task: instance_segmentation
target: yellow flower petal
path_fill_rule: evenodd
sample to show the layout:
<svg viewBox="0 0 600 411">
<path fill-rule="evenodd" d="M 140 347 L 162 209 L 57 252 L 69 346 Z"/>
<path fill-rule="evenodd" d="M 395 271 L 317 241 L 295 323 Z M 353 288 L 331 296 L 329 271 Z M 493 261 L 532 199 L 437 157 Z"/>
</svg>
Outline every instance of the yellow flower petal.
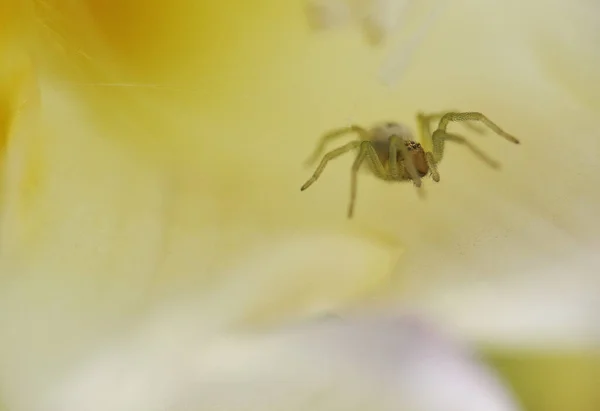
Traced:
<svg viewBox="0 0 600 411">
<path fill-rule="evenodd" d="M 524 275 L 550 288 L 560 304 L 561 282 L 546 283 L 536 265 L 555 265 L 550 256 L 564 261 L 583 245 L 593 249 L 599 225 L 598 128 L 597 71 L 600 55 L 593 49 L 595 5 L 578 2 L 571 8 L 560 2 L 532 3 L 478 1 L 452 6 L 424 38 L 393 90 L 383 87 L 376 76 L 393 49 L 375 51 L 363 46 L 357 32 L 341 30 L 323 38 L 310 33 L 300 8 L 285 2 L 219 4 L 186 0 L 148 3 L 130 0 L 123 2 L 34 2 L 33 10 L 16 8 L 3 28 L 0 52 L 6 64 L 0 71 L 0 145 L 3 151 L 2 235 L 0 245 L 0 329 L 12 331 L 1 342 L 0 386 L 12 396 L 34 391 L 106 336 L 128 327 L 158 303 L 185 298 L 202 300 L 202 318 L 216 326 L 281 323 L 316 312 L 342 309 L 383 294 L 390 286 L 390 268 L 405 247 L 403 294 L 427 303 L 453 289 L 445 302 L 431 306 L 454 320 L 474 311 L 481 315 L 468 318 L 478 340 L 495 339 L 505 331 L 489 325 L 487 310 L 464 295 L 464 286 L 479 282 L 520 284 Z M 440 168 L 441 184 L 427 183 L 428 199 L 421 202 L 410 185 L 390 185 L 361 174 L 355 220 L 346 221 L 351 156 L 332 163 L 316 185 L 302 194 L 298 189 L 312 171 L 301 166 L 322 131 L 352 122 L 363 124 L 390 119 L 411 123 L 416 110 L 434 111 L 454 109 L 482 111 L 523 141 L 519 148 L 491 135 L 469 137 L 503 165 L 502 172 L 491 171 L 460 147 L 449 147 Z M 567 267 L 561 277 L 578 286 L 574 296 L 597 285 L 593 264 L 585 262 L 573 274 Z M 568 27 L 569 38 L 557 48 L 553 28 Z M 553 346 L 571 338 L 555 332 Z M 513 295 L 506 286 L 502 301 L 510 305 Z M 513 339 L 525 344 L 531 334 L 519 334 Z"/>
</svg>

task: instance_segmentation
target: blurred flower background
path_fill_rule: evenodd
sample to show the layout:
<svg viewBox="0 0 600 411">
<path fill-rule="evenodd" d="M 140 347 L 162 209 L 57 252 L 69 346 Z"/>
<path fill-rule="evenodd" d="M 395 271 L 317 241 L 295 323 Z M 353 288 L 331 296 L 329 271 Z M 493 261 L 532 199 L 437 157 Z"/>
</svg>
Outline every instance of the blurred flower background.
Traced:
<svg viewBox="0 0 600 411">
<path fill-rule="evenodd" d="M 0 16 L 0 142 L 2 174 L 0 212 L 0 405 L 9 410 L 120 410 L 231 409 L 266 409 L 258 400 L 234 404 L 227 401 L 277 389 L 258 385 L 297 373 L 314 384 L 279 394 L 275 409 L 336 409 L 444 409 L 518 409 L 498 383 L 478 384 L 494 374 L 477 360 L 463 360 L 437 332 L 419 331 L 422 323 L 433 322 L 457 339 L 479 349 L 525 410 L 598 410 L 600 398 L 594 389 L 600 377 L 599 340 L 600 133 L 596 121 L 600 113 L 600 6 L 592 1 L 312 1 L 85 0 L 3 0 Z M 366 125 L 389 118 L 413 126 L 416 111 L 481 111 L 523 142 L 516 147 L 491 134 L 468 133 L 473 142 L 503 164 L 500 171 L 489 169 L 463 147 L 448 146 L 439 184 L 426 180 L 427 197 L 421 200 L 409 184 L 387 184 L 362 174 L 354 220 L 346 220 L 351 154 L 333 162 L 310 191 L 298 191 L 313 170 L 302 166 L 323 131 L 353 122 Z M 374 382 L 389 379 L 393 400 L 378 405 L 366 393 Z M 336 390 L 310 364 L 328 361 Z M 232 374 L 246 382 L 222 392 L 209 383 L 230 381 Z M 347 317 L 364 310 L 378 313 L 367 325 Z M 378 318 L 399 312 L 399 328 Z M 348 363 L 364 371 L 346 379 Z M 291 404 L 309 391 L 312 396 L 303 406 Z M 435 394 L 451 403 L 422 402 Z M 454 397 L 443 390 L 457 381 Z M 432 367 L 420 359 L 439 358 Z M 192 396 L 208 391 L 210 399 Z"/>
</svg>

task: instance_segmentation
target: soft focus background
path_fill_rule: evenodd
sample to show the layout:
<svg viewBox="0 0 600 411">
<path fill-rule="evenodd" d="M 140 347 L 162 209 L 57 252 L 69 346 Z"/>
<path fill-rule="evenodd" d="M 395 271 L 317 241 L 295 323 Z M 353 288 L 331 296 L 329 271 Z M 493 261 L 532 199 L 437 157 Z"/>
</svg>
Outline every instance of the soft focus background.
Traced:
<svg viewBox="0 0 600 411">
<path fill-rule="evenodd" d="M 275 328 L 294 321 L 367 305 L 407 306 L 433 318 L 482 349 L 512 387 L 527 410 L 597 410 L 599 313 L 600 133 L 596 120 L 600 113 L 600 8 L 594 1 L 495 1 L 421 2 L 376 12 L 411 13 L 396 22 L 388 20 L 376 39 L 366 35 L 360 18 L 326 29 L 313 29 L 303 1 L 116 1 L 2 0 L 0 27 L 0 142 L 2 173 L 0 267 L 0 393 L 10 404 L 25 404 L 31 392 L 42 392 L 72 366 L 168 307 L 198 321 L 203 336 L 218 335 L 225 330 L 258 326 Z M 463 147 L 449 146 L 440 167 L 441 183 L 425 182 L 427 198 L 423 201 L 409 184 L 385 184 L 365 174 L 360 179 L 355 219 L 346 220 L 351 154 L 333 162 L 315 185 L 302 194 L 298 189 L 313 171 L 302 166 L 323 131 L 353 122 L 366 125 L 389 118 L 414 126 L 415 112 L 448 110 L 481 111 L 523 142 L 517 147 L 490 133 L 468 137 L 503 166 L 499 172 L 488 168 Z M 443 6 L 434 21 L 428 13 Z"/>
</svg>

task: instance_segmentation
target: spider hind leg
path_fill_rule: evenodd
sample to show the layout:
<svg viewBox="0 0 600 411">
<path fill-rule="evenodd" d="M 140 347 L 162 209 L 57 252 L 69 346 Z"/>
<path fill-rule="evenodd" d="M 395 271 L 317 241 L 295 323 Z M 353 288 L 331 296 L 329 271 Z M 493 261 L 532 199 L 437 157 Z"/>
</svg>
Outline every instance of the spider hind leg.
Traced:
<svg viewBox="0 0 600 411">
<path fill-rule="evenodd" d="M 350 220 L 353 216 L 354 209 L 357 193 L 357 177 L 361 166 L 365 159 L 368 159 L 371 167 L 371 171 L 379 178 L 385 180 L 389 180 L 390 175 L 384 166 L 377 151 L 374 146 L 373 142 L 364 140 L 364 141 L 359 142 L 360 146 L 360 150 L 352 166 L 351 173 L 351 188 L 350 199 L 348 207 L 348 217 Z"/>
<path fill-rule="evenodd" d="M 317 146 L 312 154 L 305 162 L 306 165 L 311 165 L 316 162 L 321 155 L 325 149 L 327 143 L 338 138 L 351 133 L 357 133 L 361 139 L 365 140 L 369 138 L 368 131 L 361 127 L 356 125 L 351 125 L 351 126 L 335 129 L 328 132 L 322 136 Z"/>
<path fill-rule="evenodd" d="M 326 166 L 329 161 L 344 154 L 349 151 L 353 150 L 361 145 L 361 141 L 353 141 L 344 145 L 331 151 L 324 155 L 319 165 L 309 180 L 301 187 L 301 191 L 303 191 L 310 187 L 320 176 L 324 170 Z"/>
</svg>

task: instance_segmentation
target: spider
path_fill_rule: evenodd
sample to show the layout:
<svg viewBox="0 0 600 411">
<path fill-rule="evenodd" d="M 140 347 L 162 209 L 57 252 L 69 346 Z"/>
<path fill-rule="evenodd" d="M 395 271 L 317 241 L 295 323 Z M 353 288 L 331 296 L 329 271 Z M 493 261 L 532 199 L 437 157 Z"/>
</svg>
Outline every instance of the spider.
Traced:
<svg viewBox="0 0 600 411">
<path fill-rule="evenodd" d="M 411 181 L 417 188 L 422 186 L 421 179 L 429 174 L 436 183 L 441 179 L 436 166 L 442 160 L 446 141 L 452 141 L 466 146 L 477 156 L 493 168 L 498 168 L 499 164 L 490 158 L 463 137 L 446 131 L 450 122 L 478 121 L 500 136 L 513 143 L 519 144 L 519 140 L 504 131 L 481 112 L 451 112 L 429 114 L 417 113 L 417 121 L 421 142 L 432 147 L 432 151 L 426 151 L 422 145 L 414 140 L 413 134 L 407 126 L 394 122 L 388 122 L 377 124 L 369 129 L 356 125 L 335 129 L 327 133 L 321 138 L 320 143 L 313 154 L 309 159 L 308 164 L 316 161 L 324 150 L 326 144 L 331 140 L 349 133 L 357 133 L 359 138 L 325 154 L 311 178 L 301 187 L 301 191 L 306 190 L 319 178 L 329 161 L 349 151 L 359 149 L 351 170 L 351 190 L 348 208 L 348 218 L 352 218 L 357 189 L 357 173 L 366 159 L 375 176 L 386 181 Z M 438 127 L 432 134 L 430 130 L 431 122 L 439 119 Z M 472 125 L 477 131 L 484 131 Z"/>
</svg>

